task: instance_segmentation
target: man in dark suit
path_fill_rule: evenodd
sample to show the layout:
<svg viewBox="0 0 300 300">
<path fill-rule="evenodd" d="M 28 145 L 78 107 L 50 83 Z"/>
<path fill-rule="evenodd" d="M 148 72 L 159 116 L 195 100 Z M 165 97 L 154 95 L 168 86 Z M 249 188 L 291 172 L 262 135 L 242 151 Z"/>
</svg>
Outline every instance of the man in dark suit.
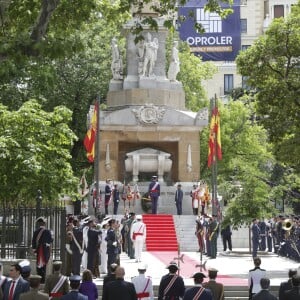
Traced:
<svg viewBox="0 0 300 300">
<path fill-rule="evenodd" d="M 126 300 L 137 300 L 137 297 L 135 288 L 133 284 L 124 280 L 125 272 L 124 268 L 119 266 L 116 270 L 116 280 L 112 281 L 107 284 L 106 291 L 102 298 L 102 300 L 115 300 L 119 299 Z"/>
<path fill-rule="evenodd" d="M 21 277 L 21 266 L 18 264 L 12 264 L 9 271 L 9 276 L 12 280 L 6 282 L 4 289 L 4 295 L 3 299 L 6 300 L 19 300 L 20 294 L 27 292 L 30 290 L 29 282 L 25 280 Z"/>
<path fill-rule="evenodd" d="M 194 280 L 195 286 L 190 288 L 185 291 L 184 295 L 183 300 L 219 300 L 215 298 L 213 298 L 211 291 L 208 289 L 203 287 L 202 284 L 203 281 L 206 276 L 202 273 L 201 272 L 197 272 L 191 277 L 195 279 Z"/>
<path fill-rule="evenodd" d="M 300 298 L 300 276 L 298 275 L 294 275 L 292 278 L 292 286 L 293 286 L 291 290 L 285 291 L 283 300 L 299 300 Z"/>
<path fill-rule="evenodd" d="M 251 228 L 252 234 L 252 256 L 253 258 L 257 257 L 257 251 L 259 246 L 260 236 L 260 230 L 258 226 L 258 221 L 256 218 L 252 220 L 253 223 Z"/>
<path fill-rule="evenodd" d="M 176 274 L 179 269 L 176 262 L 172 261 L 167 267 L 169 271 L 169 273 L 163 276 L 161 279 L 159 287 L 158 296 L 158 300 L 168 299 L 177 300 L 181 298 L 179 297 L 183 297 L 185 291 L 185 287 L 184 282 L 182 277 Z"/>
<path fill-rule="evenodd" d="M 25 293 L 23 293 L 21 294 L 19 299 L 22 300 L 49 300 L 49 298 L 48 294 L 40 292 L 39 289 L 41 278 L 41 276 L 37 275 L 30 275 L 28 279 L 29 281 L 31 290 Z"/>
<path fill-rule="evenodd" d="M 37 274 L 41 276 L 42 277 L 41 282 L 41 283 L 45 283 L 46 267 L 47 265 L 50 257 L 50 253 L 51 245 L 53 241 L 53 238 L 50 230 L 46 229 L 46 219 L 43 217 L 39 217 L 36 221 L 38 228 L 34 231 L 32 239 L 32 247 L 33 251 L 37 254 L 37 258 L 36 265 Z"/>
<path fill-rule="evenodd" d="M 203 282 L 203 287 L 208 289 L 211 290 L 213 296 L 213 300 L 224 300 L 224 285 L 221 283 L 216 282 L 216 279 L 218 270 L 213 268 L 209 268 L 208 271 L 209 281 L 204 283 Z"/>
<path fill-rule="evenodd" d="M 157 180 L 157 176 L 152 176 L 151 182 L 150 183 L 148 189 L 149 198 L 151 199 L 152 210 L 152 214 L 157 214 L 158 199 L 160 195 L 160 185 L 158 181 Z"/>
<path fill-rule="evenodd" d="M 178 184 L 177 187 L 177 189 L 175 193 L 175 202 L 177 210 L 177 215 L 182 215 L 182 204 L 183 196 L 183 192 L 181 188 L 181 184 Z"/>
<path fill-rule="evenodd" d="M 109 272 L 105 277 L 104 275 L 103 282 L 103 288 L 102 297 L 105 297 L 107 285 L 109 282 L 117 280 L 116 279 L 116 275 L 115 273 L 118 266 L 116 263 L 114 263 L 110 265 Z"/>
<path fill-rule="evenodd" d="M 80 293 L 79 290 L 81 278 L 79 275 L 74 275 L 69 278 L 70 282 L 71 291 L 65 295 L 64 294 L 61 298 L 61 300 L 88 300 L 88 296 L 86 296 Z"/>
<path fill-rule="evenodd" d="M 292 277 L 297 274 L 297 270 L 295 269 L 290 269 L 288 273 L 288 277 L 289 277 L 288 281 L 282 282 L 281 283 L 279 289 L 279 300 L 284 300 L 284 295 L 285 291 L 291 290 L 293 286 L 292 285 Z"/>
<path fill-rule="evenodd" d="M 269 292 L 270 281 L 269 279 L 264 277 L 265 278 L 261 278 L 260 282 L 261 288 L 261 290 L 253 296 L 252 300 L 278 300 L 277 297 L 276 297 Z"/>
</svg>

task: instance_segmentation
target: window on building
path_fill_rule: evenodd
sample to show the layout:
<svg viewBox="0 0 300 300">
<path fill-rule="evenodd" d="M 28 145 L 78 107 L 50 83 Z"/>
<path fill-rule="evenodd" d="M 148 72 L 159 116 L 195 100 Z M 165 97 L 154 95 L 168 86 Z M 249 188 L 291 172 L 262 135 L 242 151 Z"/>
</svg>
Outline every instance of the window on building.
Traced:
<svg viewBox="0 0 300 300">
<path fill-rule="evenodd" d="M 241 27 L 241 33 L 247 33 L 247 19 L 240 19 Z"/>
<path fill-rule="evenodd" d="M 242 88 L 246 90 L 249 90 L 250 88 L 247 83 L 248 77 L 249 76 L 242 76 Z"/>
<path fill-rule="evenodd" d="M 284 5 L 274 5 L 274 18 L 277 18 L 284 17 Z"/>
<path fill-rule="evenodd" d="M 224 95 L 225 95 L 229 94 L 232 90 L 234 86 L 233 78 L 233 74 L 224 74 Z"/>
<path fill-rule="evenodd" d="M 243 51 L 249 48 L 251 45 L 242 45 L 241 48 L 242 52 Z"/>
</svg>

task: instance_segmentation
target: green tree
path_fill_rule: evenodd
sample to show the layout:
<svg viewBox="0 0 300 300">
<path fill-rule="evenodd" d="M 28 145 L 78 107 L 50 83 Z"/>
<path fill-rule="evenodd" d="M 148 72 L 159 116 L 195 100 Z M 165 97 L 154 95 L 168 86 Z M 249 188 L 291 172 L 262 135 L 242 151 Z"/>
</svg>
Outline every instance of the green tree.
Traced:
<svg viewBox="0 0 300 300">
<path fill-rule="evenodd" d="M 268 138 L 266 130 L 260 125 L 255 122 L 252 117 L 254 109 L 248 102 L 248 97 L 246 97 L 238 101 L 231 101 L 226 105 L 219 107 L 221 119 L 221 138 L 223 158 L 218 163 L 218 174 L 219 194 L 223 196 L 223 201 L 227 203 L 225 223 L 228 221 L 236 227 L 243 224 L 249 224 L 254 217 L 266 216 L 274 211 L 274 205 L 271 201 L 269 194 L 271 187 L 267 184 L 275 161 L 272 155 L 271 146 L 268 142 Z M 208 129 L 205 129 L 201 134 L 201 170 L 201 178 L 205 179 L 210 185 L 211 169 L 207 169 L 207 159 Z"/>
<path fill-rule="evenodd" d="M 257 113 L 260 120 L 267 130 L 271 141 L 274 145 L 274 153 L 278 161 L 293 167 L 298 174 L 300 171 L 300 121 L 299 114 L 300 102 L 299 98 L 300 86 L 299 78 L 300 74 L 300 1 L 293 6 L 291 14 L 285 18 L 274 19 L 265 34 L 258 39 L 253 45 L 245 51 L 241 52 L 237 59 L 238 70 L 243 75 L 248 77 L 248 84 L 256 91 L 257 107 Z"/>
<path fill-rule="evenodd" d="M 10 111 L 0 103 L 0 162 L 1 166 L 0 171 L 0 181 L 1 185 L 0 200 L 2 206 L 34 205 L 36 195 L 38 188 L 42 191 L 45 204 L 52 205 L 57 202 L 60 196 L 66 193 L 73 194 L 78 181 L 74 178 L 70 162 L 70 149 L 76 137 L 67 124 L 71 121 L 71 111 L 63 106 L 57 106 L 53 112 L 46 112 L 41 109 L 41 105 L 32 100 L 23 104 L 18 111 Z"/>
</svg>

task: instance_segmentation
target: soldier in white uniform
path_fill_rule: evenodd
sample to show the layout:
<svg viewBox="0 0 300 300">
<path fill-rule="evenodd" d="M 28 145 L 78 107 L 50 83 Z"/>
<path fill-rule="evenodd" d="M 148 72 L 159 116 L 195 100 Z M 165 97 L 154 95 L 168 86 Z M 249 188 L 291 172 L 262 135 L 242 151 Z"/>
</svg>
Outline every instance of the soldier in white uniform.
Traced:
<svg viewBox="0 0 300 300">
<path fill-rule="evenodd" d="M 131 227 L 130 237 L 133 242 L 135 251 L 135 256 L 136 262 L 141 262 L 141 256 L 145 240 L 146 240 L 146 223 L 145 225 L 142 221 L 142 215 L 137 215 L 136 218 L 136 222 L 133 223 Z"/>
<path fill-rule="evenodd" d="M 139 275 L 135 277 L 132 278 L 132 283 L 134 284 L 137 295 L 137 299 L 140 300 L 153 300 L 154 298 L 152 281 L 151 277 L 147 276 L 145 276 L 146 268 L 147 270 L 147 265 L 145 264 L 139 264 L 138 269 Z"/>
</svg>

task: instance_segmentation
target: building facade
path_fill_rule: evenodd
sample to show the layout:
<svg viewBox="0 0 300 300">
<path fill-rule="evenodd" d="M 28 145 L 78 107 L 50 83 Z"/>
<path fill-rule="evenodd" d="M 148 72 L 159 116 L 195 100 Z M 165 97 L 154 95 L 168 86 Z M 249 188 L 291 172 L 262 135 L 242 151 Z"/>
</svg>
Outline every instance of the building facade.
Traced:
<svg viewBox="0 0 300 300">
<path fill-rule="evenodd" d="M 239 31 L 240 29 L 240 51 L 245 50 L 254 43 L 257 38 L 263 34 L 274 18 L 285 17 L 291 12 L 292 7 L 298 0 L 236 0 L 235 5 L 239 7 L 238 11 L 240 18 Z M 213 58 L 210 61 L 214 62 L 218 69 L 217 73 L 213 77 L 212 79 L 204 81 L 203 84 L 207 92 L 208 97 L 211 98 L 215 96 L 226 99 L 228 95 L 235 88 L 245 88 L 246 86 L 244 78 L 238 74 L 236 64 L 234 60 L 218 60 Z M 237 29 L 232 26 L 233 31 Z"/>
</svg>

